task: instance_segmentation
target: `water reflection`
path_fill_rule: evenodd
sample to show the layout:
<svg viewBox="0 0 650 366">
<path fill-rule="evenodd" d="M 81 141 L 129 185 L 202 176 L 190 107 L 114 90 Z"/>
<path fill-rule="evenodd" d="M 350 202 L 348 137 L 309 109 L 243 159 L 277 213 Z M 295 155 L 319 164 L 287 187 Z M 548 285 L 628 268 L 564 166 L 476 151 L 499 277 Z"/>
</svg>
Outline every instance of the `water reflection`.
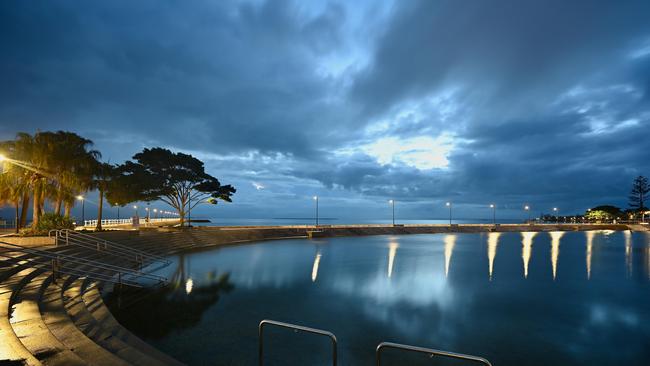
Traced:
<svg viewBox="0 0 650 366">
<path fill-rule="evenodd" d="M 391 242 L 390 244 L 389 242 L 389 251 L 388 266 L 387 273 L 389 278 L 392 276 L 393 268 L 394 261 L 397 249 L 399 246 L 399 244 L 395 242 Z"/>
<path fill-rule="evenodd" d="M 317 278 L 318 274 L 320 259 L 321 259 L 321 255 L 320 251 L 318 251 L 314 259 L 311 276 L 312 282 L 315 282 Z"/>
<path fill-rule="evenodd" d="M 449 276 L 448 275 L 452 256 L 456 241 L 456 235 L 450 234 L 449 234 L 445 236 L 444 240 L 445 248 L 444 246 L 445 266 L 445 277 Z"/>
<path fill-rule="evenodd" d="M 557 231 L 555 232 L 550 232 L 551 240 L 551 262 L 552 266 L 553 280 L 555 280 L 557 276 L 557 267 L 559 255 L 559 251 L 560 241 L 565 232 Z"/>
<path fill-rule="evenodd" d="M 533 239 L 537 234 L 537 232 L 521 232 L 522 240 L 522 257 L 524 269 L 524 277 L 527 278 L 530 259 L 531 258 L 532 250 Z"/>
<path fill-rule="evenodd" d="M 646 258 L 645 265 L 646 273 L 649 279 L 650 277 L 650 234 L 647 232 L 645 232 L 646 243 L 645 252 L 645 260 Z"/>
<path fill-rule="evenodd" d="M 443 234 L 391 237 L 323 238 L 327 246 L 313 246 L 311 241 L 291 240 L 229 247 L 190 255 L 193 270 L 176 278 L 186 278 L 175 293 L 167 289 L 167 297 L 152 296 L 130 320 L 117 319 L 151 344 L 189 364 L 205 364 L 208 359 L 220 364 L 257 365 L 257 323 L 266 317 L 332 330 L 341 339 L 339 364 L 354 365 L 373 364 L 375 344 L 384 339 L 484 355 L 496 365 L 520 365 L 526 354 L 536 356 L 525 360 L 526 365 L 650 365 L 646 336 L 650 330 L 650 282 L 643 267 L 650 263 L 650 244 L 641 233 L 631 235 L 615 233 L 604 240 L 602 232 L 596 231 L 591 245 L 590 233 L 574 232 L 539 234 L 532 233 L 470 234 Z M 222 296 L 215 305 L 200 305 L 196 297 L 207 284 L 206 274 L 217 267 L 220 273 L 233 271 L 229 281 L 237 285 L 236 290 L 224 296 L 224 289 L 214 290 Z M 620 261 L 628 248 L 633 253 L 638 278 L 626 279 Z M 484 286 L 485 259 L 489 259 L 491 275 L 496 276 L 496 254 L 501 255 L 498 280 Z M 290 343 L 285 350 L 306 359 L 313 354 L 303 345 Z M 591 270 L 597 274 L 585 285 L 587 247 L 592 251 Z M 560 243 L 563 257 L 563 274 L 560 278 L 558 269 Z M 547 259 L 553 262 L 553 277 L 548 277 L 548 264 Z M 455 264 L 452 279 L 444 279 L 450 274 L 452 258 Z M 144 329 L 145 325 L 165 328 L 159 331 Z M 193 284 L 191 294 L 185 291 L 190 278 Z M 485 342 L 485 329 L 490 329 L 490 342 Z M 161 339 L 147 336 L 169 332 Z M 317 286 L 307 280 L 308 276 L 319 282 Z M 537 259 L 545 258 L 532 263 L 533 248 Z M 169 266 L 167 277 L 177 268 Z M 315 362 L 294 362 L 309 366 Z"/>
<path fill-rule="evenodd" d="M 129 324 L 129 328 L 141 336 L 153 339 L 160 339 L 180 330 L 193 327 L 200 323 L 204 313 L 217 302 L 222 294 L 231 292 L 234 288 L 234 284 L 230 280 L 230 273 L 225 273 L 218 275 L 215 270 L 204 272 L 199 277 L 189 278 L 185 255 L 181 255 L 177 265 L 168 285 L 164 287 L 140 288 L 126 287 L 119 291 L 115 291 L 108 295 L 106 302 L 120 323 Z"/>
<path fill-rule="evenodd" d="M 623 232 L 624 236 L 625 248 L 625 256 L 626 270 L 627 276 L 630 276 L 632 272 L 632 236 L 631 231 L 628 230 Z"/>
<path fill-rule="evenodd" d="M 595 231 L 587 231 L 585 232 L 586 238 L 586 261 L 587 279 L 589 280 L 591 276 L 591 268 L 592 256 L 593 240 L 595 235 Z"/>
<path fill-rule="evenodd" d="M 500 237 L 501 233 L 497 232 L 489 232 L 488 235 L 488 248 L 489 270 L 489 279 L 491 282 L 493 271 L 494 266 L 494 262 L 496 255 L 497 249 L 499 237 Z"/>
</svg>

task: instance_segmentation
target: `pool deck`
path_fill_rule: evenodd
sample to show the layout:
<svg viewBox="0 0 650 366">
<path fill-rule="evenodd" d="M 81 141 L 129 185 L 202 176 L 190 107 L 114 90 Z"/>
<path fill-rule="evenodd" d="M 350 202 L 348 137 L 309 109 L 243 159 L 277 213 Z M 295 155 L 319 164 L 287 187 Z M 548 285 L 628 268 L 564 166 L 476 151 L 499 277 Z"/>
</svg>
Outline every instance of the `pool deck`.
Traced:
<svg viewBox="0 0 650 366">
<path fill-rule="evenodd" d="M 52 272 L 42 268 L 32 268 L 25 262 L 0 260 L 0 364 L 33 365 L 175 365 L 182 364 L 148 345 L 120 325 L 113 317 L 101 298 L 99 290 L 104 284 L 81 276 L 61 275 L 57 278 Z M 289 238 L 454 233 L 615 230 L 649 231 L 647 225 L 579 224 L 523 224 L 481 225 L 464 224 L 460 225 L 360 225 L 282 226 L 197 227 L 190 229 L 167 228 L 107 231 L 93 234 L 98 237 L 159 255 L 166 255 L 221 246 Z M 51 238 L 33 238 L 1 237 L 0 241 L 19 243 L 58 253 L 96 260 L 109 264 L 126 266 L 104 251 L 62 245 L 54 246 Z M 34 255 L 4 251 L 4 255 L 21 256 L 25 259 Z"/>
</svg>

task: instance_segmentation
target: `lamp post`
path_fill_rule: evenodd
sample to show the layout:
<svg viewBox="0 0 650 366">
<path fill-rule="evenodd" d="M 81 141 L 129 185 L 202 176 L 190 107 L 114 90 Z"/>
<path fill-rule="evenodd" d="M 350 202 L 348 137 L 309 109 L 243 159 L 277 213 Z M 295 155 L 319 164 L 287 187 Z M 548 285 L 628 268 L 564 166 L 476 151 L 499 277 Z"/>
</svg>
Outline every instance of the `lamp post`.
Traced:
<svg viewBox="0 0 650 366">
<path fill-rule="evenodd" d="M 117 220 L 121 219 L 120 218 L 120 205 L 116 203 L 115 205 L 117 206 Z"/>
<path fill-rule="evenodd" d="M 315 223 L 316 221 L 316 226 L 320 225 L 319 224 L 319 197 L 317 196 L 313 196 L 313 198 L 315 201 L 316 218 Z"/>
<path fill-rule="evenodd" d="M 158 215 L 158 211 L 155 207 L 153 210 L 154 212 L 154 220 L 156 220 Z"/>
<path fill-rule="evenodd" d="M 136 218 L 139 217 L 138 210 L 138 206 L 136 205 L 134 205 L 133 208 L 135 211 L 135 216 Z"/>
<path fill-rule="evenodd" d="M 391 204 L 392 208 L 392 225 L 395 226 L 395 200 L 391 199 L 390 201 L 389 199 L 389 204 Z"/>
<path fill-rule="evenodd" d="M 554 215 L 556 219 L 556 223 L 559 223 L 559 214 L 558 216 L 559 209 L 557 207 L 553 207 Z"/>
<path fill-rule="evenodd" d="M 146 215 L 146 222 L 148 223 L 150 220 L 150 212 L 149 207 L 145 207 Z"/>
<path fill-rule="evenodd" d="M 446 202 L 446 206 L 449 207 L 449 224 L 451 227 L 452 223 L 452 203 L 450 202 Z"/>
<path fill-rule="evenodd" d="M 494 204 L 490 204 L 490 208 L 492 208 L 493 212 L 493 225 L 496 225 L 496 205 Z"/>
<path fill-rule="evenodd" d="M 528 219 L 528 223 L 530 223 L 530 208 L 527 204 L 526 206 L 525 204 L 524 209 L 527 213 L 528 217 L 527 215 Z"/>
<path fill-rule="evenodd" d="M 83 196 L 82 195 L 78 195 L 80 196 L 77 196 L 77 200 L 81 201 L 82 203 L 82 226 L 86 227 L 85 226 L 85 200 Z"/>
</svg>

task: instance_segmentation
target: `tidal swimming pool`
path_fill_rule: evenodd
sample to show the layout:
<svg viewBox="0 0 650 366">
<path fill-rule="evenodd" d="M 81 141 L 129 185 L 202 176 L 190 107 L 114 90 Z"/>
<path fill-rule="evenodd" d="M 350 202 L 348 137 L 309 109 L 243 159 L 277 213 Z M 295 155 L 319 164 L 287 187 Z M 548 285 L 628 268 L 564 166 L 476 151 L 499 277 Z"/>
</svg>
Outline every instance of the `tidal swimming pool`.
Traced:
<svg viewBox="0 0 650 366">
<path fill-rule="evenodd" d="M 151 344 L 183 362 L 194 365 L 258 365 L 258 323 L 265 318 L 328 330 L 338 336 L 339 365 L 374 365 L 376 345 L 384 340 L 481 356 L 498 365 L 650 365 L 650 235 L 644 233 L 593 231 L 589 232 L 445 234 L 280 240 L 220 248 L 173 257 L 174 263 L 162 271 L 172 283 L 125 307 L 110 306 L 120 323 Z M 268 365 L 331 365 L 328 339 L 269 328 L 266 332 L 265 356 Z M 440 365 L 427 357 L 387 351 L 385 365 Z M 129 294 L 123 293 L 122 304 L 130 304 Z"/>
</svg>

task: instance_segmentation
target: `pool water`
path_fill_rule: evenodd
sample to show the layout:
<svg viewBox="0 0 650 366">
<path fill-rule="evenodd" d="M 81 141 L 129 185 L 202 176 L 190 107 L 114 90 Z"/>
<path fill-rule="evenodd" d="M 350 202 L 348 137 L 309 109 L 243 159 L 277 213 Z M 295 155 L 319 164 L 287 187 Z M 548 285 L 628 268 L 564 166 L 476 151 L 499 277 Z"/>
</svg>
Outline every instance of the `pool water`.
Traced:
<svg viewBox="0 0 650 366">
<path fill-rule="evenodd" d="M 120 322 L 148 342 L 181 361 L 194 365 L 258 365 L 258 323 L 265 318 L 328 330 L 338 336 L 339 365 L 375 365 L 375 347 L 383 340 L 482 356 L 497 365 L 650 365 L 650 234 L 602 231 L 588 232 L 445 234 L 281 240 L 221 248 L 174 257 L 174 263 L 162 271 L 173 283 L 167 288 L 154 291 L 131 305 L 128 293 L 122 293 L 123 308 L 111 307 Z M 265 333 L 265 359 L 268 365 L 329 365 L 331 352 L 328 339 L 269 327 Z M 459 365 L 463 363 L 441 363 L 424 356 L 387 351 L 384 365 Z"/>
</svg>

